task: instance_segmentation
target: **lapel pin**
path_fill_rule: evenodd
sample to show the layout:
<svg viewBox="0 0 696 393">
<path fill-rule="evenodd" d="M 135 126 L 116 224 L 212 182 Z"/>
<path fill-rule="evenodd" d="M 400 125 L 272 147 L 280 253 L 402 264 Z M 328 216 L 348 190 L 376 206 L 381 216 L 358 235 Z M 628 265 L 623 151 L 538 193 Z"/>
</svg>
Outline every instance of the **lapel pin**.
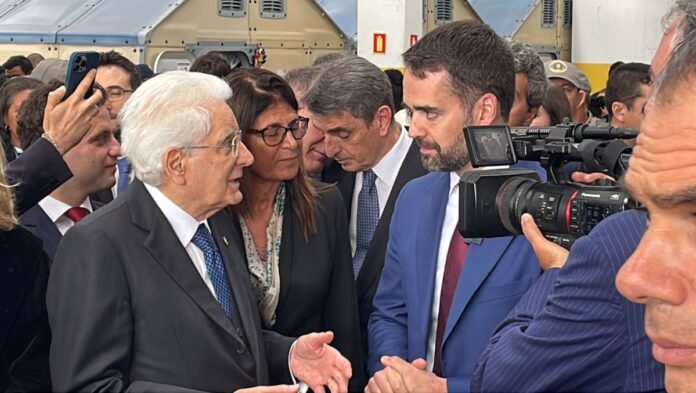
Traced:
<svg viewBox="0 0 696 393">
<path fill-rule="evenodd" d="M 225 244 L 225 245 L 229 245 L 228 240 L 227 241 L 226 237 L 223 236 L 223 240 Z"/>
</svg>

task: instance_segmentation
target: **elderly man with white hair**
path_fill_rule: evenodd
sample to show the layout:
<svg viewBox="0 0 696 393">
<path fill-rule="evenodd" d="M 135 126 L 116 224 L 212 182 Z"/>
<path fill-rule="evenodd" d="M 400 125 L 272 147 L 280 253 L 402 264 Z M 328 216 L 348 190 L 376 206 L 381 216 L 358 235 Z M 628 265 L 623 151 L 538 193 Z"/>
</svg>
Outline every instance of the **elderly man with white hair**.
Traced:
<svg viewBox="0 0 696 393">
<path fill-rule="evenodd" d="M 298 391 L 296 386 L 251 387 L 291 381 L 291 373 L 319 392 L 326 385 L 336 392 L 345 391 L 351 371 L 349 362 L 329 345 L 333 333 L 314 333 L 295 340 L 262 330 L 243 255 L 229 240 L 231 225 L 224 214 L 217 214 L 223 207 L 241 202 L 239 183 L 243 168 L 253 163 L 253 157 L 242 143 L 237 122 L 225 100 L 233 94 L 227 84 L 218 78 L 200 73 L 170 72 L 151 79 L 135 92 L 120 113 L 124 151 L 134 166 L 136 179 L 127 192 L 67 232 L 56 255 L 52 269 L 47 296 L 48 315 L 53 335 L 50 360 L 53 388 L 58 391 L 162 391 L 173 392 L 250 390 L 280 392 Z"/>
</svg>

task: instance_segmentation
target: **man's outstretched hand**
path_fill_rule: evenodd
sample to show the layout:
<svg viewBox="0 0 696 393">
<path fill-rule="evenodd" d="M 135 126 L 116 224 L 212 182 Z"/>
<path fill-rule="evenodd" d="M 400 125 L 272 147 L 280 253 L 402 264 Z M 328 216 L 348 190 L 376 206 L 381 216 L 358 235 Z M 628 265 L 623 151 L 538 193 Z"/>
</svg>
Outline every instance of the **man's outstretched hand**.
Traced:
<svg viewBox="0 0 696 393">
<path fill-rule="evenodd" d="M 339 353 L 336 349 L 329 345 L 335 337 L 331 331 L 323 333 L 312 333 L 299 337 L 291 350 L 290 357 L 290 369 L 293 375 L 305 383 L 316 393 L 325 393 L 324 386 L 328 386 L 332 393 L 347 393 L 348 381 L 352 375 L 350 362 Z"/>
</svg>

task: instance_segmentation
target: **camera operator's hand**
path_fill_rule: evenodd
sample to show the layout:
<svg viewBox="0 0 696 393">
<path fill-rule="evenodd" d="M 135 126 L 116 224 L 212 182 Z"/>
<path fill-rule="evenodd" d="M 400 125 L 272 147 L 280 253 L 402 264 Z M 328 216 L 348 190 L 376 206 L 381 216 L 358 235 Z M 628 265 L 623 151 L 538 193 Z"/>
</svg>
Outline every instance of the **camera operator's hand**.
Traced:
<svg viewBox="0 0 696 393">
<path fill-rule="evenodd" d="M 521 224 L 524 235 L 530 243 L 538 259 L 540 267 L 545 271 L 551 268 L 562 268 L 566 262 L 569 252 L 561 246 L 546 239 L 536 225 L 533 218 L 530 214 L 526 213 L 521 216 Z"/>
<path fill-rule="evenodd" d="M 103 96 L 97 88 L 87 100 L 83 98 L 96 76 L 96 70 L 91 70 L 85 76 L 71 96 L 62 101 L 67 89 L 63 86 L 49 93 L 44 115 L 43 127 L 46 138 L 52 142 L 62 156 L 78 143 L 90 128 L 90 121 L 99 111 L 98 104 L 102 102 Z"/>
<path fill-rule="evenodd" d="M 596 181 L 601 180 L 608 180 L 615 183 L 615 179 L 605 174 L 598 172 L 590 173 L 586 173 L 577 171 L 571 174 L 571 178 L 574 182 L 586 184 L 590 185 Z"/>
</svg>

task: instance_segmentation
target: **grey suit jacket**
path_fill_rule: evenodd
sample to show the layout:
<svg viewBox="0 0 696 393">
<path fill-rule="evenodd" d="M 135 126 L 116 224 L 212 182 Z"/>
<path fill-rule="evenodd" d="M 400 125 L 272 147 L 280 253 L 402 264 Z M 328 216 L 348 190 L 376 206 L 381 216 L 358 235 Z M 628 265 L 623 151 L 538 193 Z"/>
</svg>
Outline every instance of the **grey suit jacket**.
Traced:
<svg viewBox="0 0 696 393">
<path fill-rule="evenodd" d="M 287 358 L 292 339 L 262 330 L 241 251 L 224 239 L 231 239 L 231 222 L 222 211 L 208 220 L 226 267 L 240 327 L 235 328 L 206 286 L 164 215 L 141 183 L 136 181 L 119 198 L 86 218 L 66 233 L 56 254 L 48 286 L 47 305 L 53 340 L 50 357 L 53 388 L 58 391 L 233 391 L 240 388 L 288 381 Z"/>
</svg>

